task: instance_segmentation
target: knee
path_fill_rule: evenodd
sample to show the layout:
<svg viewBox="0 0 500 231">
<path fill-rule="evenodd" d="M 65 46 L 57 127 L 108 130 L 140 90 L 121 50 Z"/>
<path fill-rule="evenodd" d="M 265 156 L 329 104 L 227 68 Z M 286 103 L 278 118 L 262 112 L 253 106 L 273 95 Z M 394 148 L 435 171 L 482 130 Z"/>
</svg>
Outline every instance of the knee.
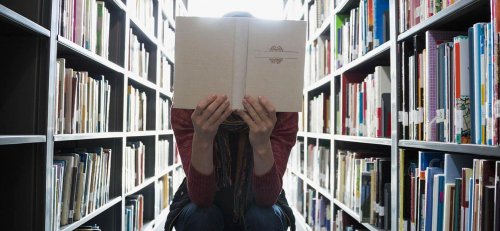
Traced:
<svg viewBox="0 0 500 231">
<path fill-rule="evenodd" d="M 221 227 L 223 227 L 223 216 L 221 212 L 217 207 L 212 205 L 211 207 L 206 208 L 198 207 L 195 203 L 191 203 L 183 208 L 178 219 L 176 223 L 176 230 L 199 230 L 203 229 L 208 230 L 220 230 Z"/>
<path fill-rule="evenodd" d="M 286 230 L 287 226 L 287 222 L 284 214 L 282 210 L 276 204 L 271 207 L 263 207 L 253 206 L 249 208 L 245 214 L 245 224 L 248 230 Z"/>
</svg>

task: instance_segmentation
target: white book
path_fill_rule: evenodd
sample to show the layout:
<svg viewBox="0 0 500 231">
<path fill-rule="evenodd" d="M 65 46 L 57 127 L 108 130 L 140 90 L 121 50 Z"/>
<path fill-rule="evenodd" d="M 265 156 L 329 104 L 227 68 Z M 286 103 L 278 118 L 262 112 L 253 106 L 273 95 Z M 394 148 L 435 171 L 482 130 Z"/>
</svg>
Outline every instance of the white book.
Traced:
<svg viewBox="0 0 500 231">
<path fill-rule="evenodd" d="M 175 44 L 176 50 L 175 54 L 176 66 L 174 86 L 174 107 L 194 109 L 199 101 L 211 94 L 226 94 L 231 100 L 232 109 L 243 109 L 242 100 L 245 93 L 254 97 L 265 96 L 272 102 L 277 111 L 302 111 L 302 97 L 305 49 L 306 22 L 300 21 L 276 21 L 247 18 L 220 18 L 176 17 L 176 23 Z"/>
</svg>

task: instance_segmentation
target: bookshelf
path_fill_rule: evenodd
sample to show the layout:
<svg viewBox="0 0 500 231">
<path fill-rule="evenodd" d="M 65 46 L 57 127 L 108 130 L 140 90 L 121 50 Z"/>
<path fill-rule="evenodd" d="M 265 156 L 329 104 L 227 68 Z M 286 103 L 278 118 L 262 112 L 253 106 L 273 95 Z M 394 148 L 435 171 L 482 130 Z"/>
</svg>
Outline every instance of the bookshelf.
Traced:
<svg viewBox="0 0 500 231">
<path fill-rule="evenodd" d="M 290 156 L 286 177 L 292 179 L 284 186 L 299 223 L 306 226 L 303 230 L 320 230 L 318 224 L 309 224 L 307 216 L 308 191 L 312 191 L 317 197 L 321 195 L 330 202 L 328 222 L 328 230 L 332 230 L 340 224 L 334 220 L 343 220 L 348 225 L 356 229 L 384 230 L 384 228 L 362 221 L 360 214 L 355 209 L 336 198 L 339 164 L 336 159 L 339 150 L 357 152 L 371 151 L 390 161 L 390 207 L 388 211 L 390 218 L 390 230 L 403 230 L 404 223 L 402 216 L 410 211 L 401 201 L 407 200 L 402 172 L 408 159 L 413 160 L 422 152 L 437 152 L 443 155 L 447 153 L 458 156 L 463 153 L 476 159 L 500 160 L 500 147 L 478 144 L 460 144 L 448 142 L 409 139 L 404 137 L 404 132 L 401 124 L 404 118 L 400 111 L 404 110 L 402 105 L 404 100 L 402 90 L 405 86 L 403 65 L 406 60 L 403 56 L 406 48 L 416 35 L 424 39 L 426 32 L 431 30 L 450 31 L 466 31 L 477 22 L 490 22 L 491 4 L 496 1 L 482 0 L 463 0 L 457 1 L 426 17 L 411 27 L 403 28 L 401 23 L 403 15 L 399 11 L 405 1 L 399 0 L 389 0 L 389 23 L 384 24 L 388 31 L 384 43 L 360 53 L 358 47 L 355 55 L 349 54 L 349 59 L 338 66 L 338 59 L 345 56 L 337 56 L 335 46 L 341 32 L 337 20 L 338 16 L 348 17 L 361 2 L 352 0 L 287 0 L 284 6 L 285 18 L 295 20 L 321 19 L 309 25 L 314 27 L 309 29 L 306 47 L 314 46 L 320 38 L 331 41 L 331 49 L 322 62 L 329 63 L 330 67 L 327 74 L 321 72 L 322 64 L 316 65 L 308 63 L 308 59 L 317 62 L 317 57 L 308 53 L 317 51 L 306 49 L 306 66 L 303 95 L 304 105 L 300 118 L 301 129 L 298 133 L 297 142 Z M 390 87 L 390 101 L 386 107 L 390 116 L 390 129 L 384 136 L 356 136 L 344 134 L 343 128 L 353 124 L 345 124 L 342 112 L 343 95 L 344 87 L 342 82 L 346 79 L 353 79 L 352 83 L 360 83 L 365 76 L 373 74 L 376 66 L 389 66 Z M 315 179 L 310 179 L 308 165 L 319 153 L 312 146 L 329 146 L 330 164 L 330 189 L 326 189 L 318 184 Z M 322 94 L 326 96 L 323 110 L 318 110 L 315 99 Z M 322 8 L 310 9 L 325 4 L 330 6 L 325 14 L 320 13 Z M 310 124 L 328 127 L 322 132 L 318 132 L 318 127 L 311 128 Z M 308 70 L 308 68 L 319 68 L 320 72 Z M 319 111 L 328 114 L 323 116 L 315 114 Z M 362 126 L 358 129 L 367 129 Z M 312 18 L 311 13 L 316 14 Z"/>
<path fill-rule="evenodd" d="M 62 27 L 61 6 L 67 0 L 55 0 L 51 1 L 35 0 L 28 2 L 9 0 L 0 2 L 0 48 L 3 52 L 0 56 L 0 74 L 5 78 L 0 87 L 0 107 L 4 113 L 0 116 L 0 154 L 7 163 L 1 170 L 0 183 L 10 186 L 0 193 L 6 199 L 1 216 L 7 230 L 59 230 L 70 231 L 86 224 L 90 225 L 97 224 L 104 230 L 127 230 L 125 212 L 130 194 L 143 194 L 143 230 L 160 230 L 166 219 L 169 201 L 183 176 L 180 162 L 176 152 L 175 140 L 169 122 L 169 110 L 161 112 L 160 105 L 171 105 L 173 96 L 172 89 L 173 68 L 174 64 L 172 43 L 164 45 L 160 37 L 160 21 L 167 20 L 170 31 L 175 31 L 175 16 L 187 14 L 187 0 L 151 0 L 152 20 L 145 23 L 136 16 L 132 0 L 102 0 L 108 15 L 109 30 L 97 28 L 109 36 L 107 45 L 99 48 L 99 40 L 91 41 L 83 47 L 75 42 L 78 37 L 72 39 L 67 37 Z M 55 190 L 53 186 L 53 164 L 59 150 L 89 149 L 99 147 L 113 150 L 108 166 L 110 179 L 108 189 L 109 197 L 79 219 L 61 226 L 54 221 L 56 212 L 52 206 Z M 59 61 L 62 57 L 65 61 L 65 68 L 87 72 L 90 77 L 103 76 L 110 87 L 107 132 L 59 132 L 56 127 L 62 124 L 55 118 L 58 113 Z M 141 142 L 146 146 L 144 154 L 144 181 L 125 192 L 125 151 L 130 142 Z M 147 124 L 143 130 L 128 131 L 128 86 L 136 88 L 147 96 L 144 118 Z M 129 29 L 142 42 L 149 53 L 147 61 L 147 76 L 141 76 L 129 70 Z M 163 56 L 172 69 L 162 72 L 160 63 Z M 167 75 L 167 85 L 160 86 L 160 72 Z M 85 126 L 97 126 L 93 121 L 87 121 Z M 97 54 L 98 49 L 106 50 L 106 55 Z M 164 151 L 160 153 L 160 142 L 168 146 L 162 146 Z M 85 106 L 97 101 L 88 100 Z M 166 162 L 160 164 L 158 157 Z M 93 119 L 92 115 L 84 115 Z"/>
</svg>

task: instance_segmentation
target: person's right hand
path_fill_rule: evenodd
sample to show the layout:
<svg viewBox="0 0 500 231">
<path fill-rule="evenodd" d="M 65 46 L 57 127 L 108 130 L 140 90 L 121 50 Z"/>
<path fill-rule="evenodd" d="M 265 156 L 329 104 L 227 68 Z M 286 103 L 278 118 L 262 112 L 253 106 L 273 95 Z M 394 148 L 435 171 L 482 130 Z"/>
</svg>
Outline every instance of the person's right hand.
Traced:
<svg viewBox="0 0 500 231">
<path fill-rule="evenodd" d="M 201 100 L 192 114 L 191 117 L 196 137 L 202 141 L 213 142 L 219 126 L 232 112 L 228 97 L 227 96 L 219 95 L 211 95 Z"/>
</svg>

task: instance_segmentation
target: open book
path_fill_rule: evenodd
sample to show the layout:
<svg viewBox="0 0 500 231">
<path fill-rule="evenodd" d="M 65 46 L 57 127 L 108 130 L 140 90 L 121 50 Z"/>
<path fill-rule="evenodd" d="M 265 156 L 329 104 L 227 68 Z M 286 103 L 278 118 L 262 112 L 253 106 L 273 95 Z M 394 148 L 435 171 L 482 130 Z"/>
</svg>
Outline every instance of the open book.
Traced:
<svg viewBox="0 0 500 231">
<path fill-rule="evenodd" d="M 243 109 L 242 100 L 245 94 L 255 97 L 260 96 L 265 96 L 272 102 L 278 112 L 296 112 L 302 110 L 302 95 L 304 68 L 306 25 L 305 21 L 285 21 L 265 20 L 250 18 L 212 18 L 190 17 L 176 17 L 174 97 L 173 106 L 177 108 L 194 109 L 199 101 L 211 94 L 225 94 L 230 98 L 233 109 Z"/>
</svg>

